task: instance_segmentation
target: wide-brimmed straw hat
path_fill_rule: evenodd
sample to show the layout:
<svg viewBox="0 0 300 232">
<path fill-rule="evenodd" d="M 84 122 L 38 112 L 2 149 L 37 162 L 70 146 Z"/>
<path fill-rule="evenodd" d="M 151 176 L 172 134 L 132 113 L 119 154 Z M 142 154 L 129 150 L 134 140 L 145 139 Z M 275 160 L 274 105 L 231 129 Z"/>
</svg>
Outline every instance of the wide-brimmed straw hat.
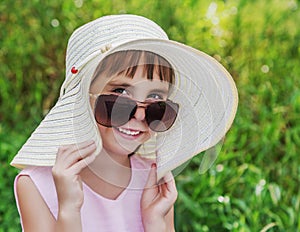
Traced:
<svg viewBox="0 0 300 232">
<path fill-rule="evenodd" d="M 141 16 L 129 15 L 113 15 L 99 18 L 82 26 L 73 33 L 68 42 L 66 58 L 66 77 L 61 89 L 60 96 L 56 104 L 49 112 L 16 155 L 10 164 L 21 169 L 27 166 L 54 166 L 58 148 L 63 145 L 74 144 L 90 140 L 96 141 L 98 153 L 102 148 L 102 142 L 89 101 L 89 90 L 91 79 L 98 64 L 104 57 L 117 51 L 130 50 L 141 50 L 153 52 L 165 58 L 171 65 L 175 73 L 174 89 L 171 94 L 170 99 L 179 104 L 179 112 L 175 123 L 168 131 L 157 134 L 155 142 L 150 141 L 150 147 L 154 144 L 157 159 L 158 177 L 162 176 L 168 171 L 177 167 L 201 152 L 217 144 L 224 136 L 230 127 L 236 114 L 238 99 L 236 87 L 232 78 L 222 65 L 208 55 L 191 47 L 168 39 L 166 33 L 154 22 Z"/>
</svg>

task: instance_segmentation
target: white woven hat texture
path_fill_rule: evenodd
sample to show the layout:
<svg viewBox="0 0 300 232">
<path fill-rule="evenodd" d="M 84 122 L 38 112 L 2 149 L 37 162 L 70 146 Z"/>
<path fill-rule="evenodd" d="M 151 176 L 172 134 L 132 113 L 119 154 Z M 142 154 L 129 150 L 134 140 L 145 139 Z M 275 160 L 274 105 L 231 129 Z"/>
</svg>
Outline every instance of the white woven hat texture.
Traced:
<svg viewBox="0 0 300 232">
<path fill-rule="evenodd" d="M 54 164 L 58 147 L 64 145 L 82 142 L 92 139 L 98 144 L 98 152 L 102 149 L 101 139 L 97 127 L 89 102 L 88 89 L 95 69 L 99 62 L 106 56 L 117 51 L 128 50 L 141 50 L 150 51 L 160 55 L 170 62 L 175 72 L 175 78 L 174 89 L 171 94 L 170 99 L 179 104 L 180 108 L 175 124 L 167 132 L 159 133 L 156 140 L 149 143 L 157 153 L 158 177 L 163 176 L 166 172 L 175 168 L 199 153 L 213 146 L 222 139 L 230 127 L 236 113 L 238 98 L 236 87 L 229 73 L 214 59 L 206 54 L 195 49 L 177 42 L 169 40 L 166 34 L 157 24 L 141 16 L 129 15 L 115 15 L 111 16 L 105 16 L 84 25 L 75 31 L 70 38 L 67 49 L 66 62 L 66 78 L 62 86 L 60 97 L 57 102 L 20 150 L 11 163 L 14 166 L 21 168 L 29 165 L 50 166 Z M 79 71 L 75 74 L 71 72 L 72 67 Z"/>
</svg>

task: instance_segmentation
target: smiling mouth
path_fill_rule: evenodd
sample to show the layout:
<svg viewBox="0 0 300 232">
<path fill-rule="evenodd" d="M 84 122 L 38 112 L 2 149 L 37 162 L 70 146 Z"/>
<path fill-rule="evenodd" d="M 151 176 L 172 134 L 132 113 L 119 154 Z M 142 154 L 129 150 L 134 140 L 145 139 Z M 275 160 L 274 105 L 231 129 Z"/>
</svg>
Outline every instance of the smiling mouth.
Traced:
<svg viewBox="0 0 300 232">
<path fill-rule="evenodd" d="M 117 130 L 123 134 L 131 136 L 136 136 L 142 133 L 141 131 L 127 129 L 121 128 L 117 128 Z"/>
</svg>

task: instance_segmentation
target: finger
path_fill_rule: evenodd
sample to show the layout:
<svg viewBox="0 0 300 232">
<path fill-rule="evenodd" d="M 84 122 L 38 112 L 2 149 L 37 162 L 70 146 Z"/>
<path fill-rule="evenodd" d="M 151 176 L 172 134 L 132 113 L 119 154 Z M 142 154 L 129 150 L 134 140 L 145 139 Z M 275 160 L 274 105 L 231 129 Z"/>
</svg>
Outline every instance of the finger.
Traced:
<svg viewBox="0 0 300 232">
<path fill-rule="evenodd" d="M 63 159 L 67 157 L 62 154 L 67 153 L 71 153 L 75 151 L 77 151 L 86 147 L 89 146 L 95 142 L 93 140 L 89 140 L 81 143 L 80 143 L 65 145 L 64 145 L 60 147 L 59 148 L 57 154 L 58 155 L 60 159 Z"/>
<path fill-rule="evenodd" d="M 89 155 L 73 164 L 69 169 L 69 171 L 76 175 L 77 174 L 79 174 L 82 170 L 83 169 L 93 162 L 95 159 L 97 155 L 97 154 L 93 152 L 95 151 L 91 151 Z"/>
<path fill-rule="evenodd" d="M 61 160 L 56 162 L 52 169 L 53 176 L 63 176 L 67 174 L 68 172 L 68 175 L 77 175 L 82 169 L 88 165 L 94 160 L 96 156 L 95 149 L 96 149 L 95 146 L 91 145 L 88 147 L 84 148 L 84 154 L 85 152 L 84 158 L 78 161 L 78 160 L 71 163 L 66 162 L 66 160 Z M 73 156 L 73 154 L 64 154 L 67 156 Z M 75 164 L 79 162 L 81 163 L 77 165 Z M 71 160 L 73 159 L 69 159 L 69 161 Z M 79 161 L 83 160 L 82 161 L 82 162 Z M 74 168 L 71 167 L 75 166 L 74 167 Z"/>
<path fill-rule="evenodd" d="M 64 150 L 73 149 L 80 149 L 90 145 L 91 144 L 95 142 L 92 140 L 88 140 L 86 141 L 73 144 L 64 145 L 60 146 L 60 149 Z"/>
<path fill-rule="evenodd" d="M 176 200 L 178 195 L 175 183 L 176 182 L 168 182 L 161 185 L 161 194 L 162 198 L 165 198 L 165 200 L 170 202 L 171 204 L 175 203 Z"/>
<path fill-rule="evenodd" d="M 87 141 L 87 142 L 76 144 L 61 147 L 59 150 L 57 157 L 56 163 L 64 168 L 68 168 L 78 161 L 84 158 L 90 154 L 90 153 L 96 149 L 96 144 L 92 141 Z"/>
<path fill-rule="evenodd" d="M 151 188 L 152 188 L 157 185 L 157 175 L 156 170 L 157 168 L 155 163 L 154 162 L 151 166 L 151 167 L 148 177 L 145 187 L 146 189 Z"/>
<path fill-rule="evenodd" d="M 83 148 L 79 151 L 74 153 L 74 156 L 77 156 L 77 159 L 69 166 L 71 167 L 75 165 L 75 166 L 74 169 L 76 169 L 75 167 L 78 166 L 79 166 L 81 170 L 84 167 L 82 166 L 86 166 L 92 162 L 96 156 L 95 152 L 96 148 L 96 145 L 94 144 L 92 144 L 87 147 Z"/>
<path fill-rule="evenodd" d="M 93 141 L 93 143 L 88 144 L 84 146 L 81 146 L 76 149 L 72 152 L 68 158 L 70 158 L 74 163 L 85 158 L 93 153 L 96 149 L 96 145 Z"/>
<path fill-rule="evenodd" d="M 143 199 L 151 201 L 157 196 L 159 189 L 156 180 L 157 180 L 156 165 L 157 164 L 152 164 L 151 167 L 148 177 L 143 193 Z"/>
<path fill-rule="evenodd" d="M 157 198 L 155 200 L 155 205 L 157 212 L 161 213 L 161 215 L 165 216 L 170 210 L 173 206 L 176 200 L 177 196 L 177 191 L 174 192 L 174 191 L 171 192 L 168 190 L 167 183 L 161 185 L 160 190 L 161 191 Z"/>
<path fill-rule="evenodd" d="M 168 197 L 175 202 L 176 199 L 178 194 L 177 191 L 175 180 L 173 176 L 172 172 L 168 172 L 163 178 L 165 182 L 163 190 L 164 192 L 164 194 L 168 194 Z"/>
<path fill-rule="evenodd" d="M 163 179 L 166 183 L 169 182 L 175 182 L 174 177 L 171 171 L 170 171 L 168 172 L 167 172 L 163 178 Z"/>
<path fill-rule="evenodd" d="M 176 190 L 176 186 L 174 177 L 172 173 L 172 172 L 169 171 L 164 177 L 163 179 L 169 191 L 174 191 Z"/>
<path fill-rule="evenodd" d="M 174 204 L 176 200 L 178 195 L 176 187 L 174 178 L 171 172 L 170 172 L 166 174 L 162 180 L 164 182 L 160 184 L 160 192 L 159 196 L 156 200 L 157 207 L 160 209 L 158 210 L 164 214 L 167 214 L 168 212 Z"/>
</svg>

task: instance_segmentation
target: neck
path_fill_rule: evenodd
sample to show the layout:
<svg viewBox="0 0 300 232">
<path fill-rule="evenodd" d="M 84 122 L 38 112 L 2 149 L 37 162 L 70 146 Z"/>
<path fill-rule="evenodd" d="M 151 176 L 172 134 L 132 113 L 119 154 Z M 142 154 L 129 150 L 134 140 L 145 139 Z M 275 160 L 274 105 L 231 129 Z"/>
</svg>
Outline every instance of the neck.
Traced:
<svg viewBox="0 0 300 232">
<path fill-rule="evenodd" d="M 111 184 L 120 186 L 124 185 L 124 181 L 128 184 L 126 180 L 124 179 L 128 180 L 128 176 L 132 175 L 131 174 L 130 164 L 130 160 L 128 156 L 127 155 L 111 154 L 106 151 L 107 150 L 102 149 L 100 153 L 96 158 L 83 172 L 87 172 L 92 173 L 96 176 L 101 178 L 104 181 Z"/>
</svg>

